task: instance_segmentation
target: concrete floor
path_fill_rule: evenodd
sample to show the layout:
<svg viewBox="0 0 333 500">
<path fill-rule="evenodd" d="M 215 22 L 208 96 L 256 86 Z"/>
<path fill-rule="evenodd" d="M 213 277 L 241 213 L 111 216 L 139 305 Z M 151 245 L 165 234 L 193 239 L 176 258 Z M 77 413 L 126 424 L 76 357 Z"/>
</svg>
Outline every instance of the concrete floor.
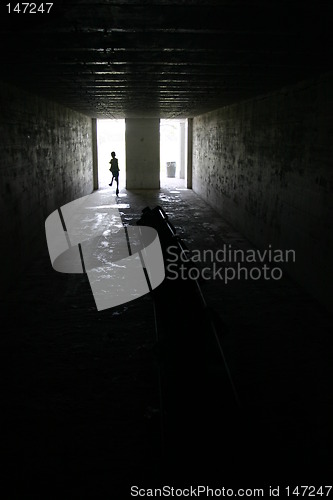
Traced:
<svg viewBox="0 0 333 500">
<path fill-rule="evenodd" d="M 19 489 L 25 492 L 25 498 L 32 498 L 42 489 L 45 498 L 63 498 L 65 490 L 68 498 L 102 498 L 105 493 L 118 493 L 129 497 L 129 485 L 136 484 L 147 487 L 172 483 L 173 476 L 168 474 L 162 459 L 155 331 L 152 301 L 149 295 L 115 308 L 97 312 L 86 275 L 57 274 L 51 267 L 46 246 L 45 251 L 37 257 L 3 303 L 7 323 L 1 335 L 1 349 L 6 378 L 2 399 L 5 419 L 4 442 L 6 465 L 5 477 L 9 477 L 13 499 Z M 333 443 L 333 415 L 332 316 L 285 275 L 281 280 L 233 280 L 226 284 L 220 279 L 203 280 L 202 288 L 206 301 L 219 318 L 221 342 L 241 403 L 240 417 L 233 426 L 222 421 L 211 444 L 212 458 L 201 457 L 203 469 L 206 462 L 217 464 L 214 477 L 192 473 L 176 461 L 178 450 L 173 453 L 178 468 L 177 481 L 183 478 L 187 485 L 210 479 L 215 486 L 260 487 L 269 484 L 330 484 Z M 117 204 L 124 224 L 135 224 L 145 207 L 162 206 L 189 250 L 221 249 L 225 244 L 243 250 L 252 248 L 251 244 L 196 195 L 171 179 L 169 185 L 158 191 L 121 191 L 117 200 L 111 187 L 100 191 L 101 199 Z M 230 447 L 223 448 L 226 435 L 235 439 L 235 451 L 230 455 Z M 182 313 L 191 317 L 198 312 L 189 310 Z M 208 414 L 203 426 L 210 425 Z M 172 296 L 169 314 L 173 314 Z"/>
</svg>

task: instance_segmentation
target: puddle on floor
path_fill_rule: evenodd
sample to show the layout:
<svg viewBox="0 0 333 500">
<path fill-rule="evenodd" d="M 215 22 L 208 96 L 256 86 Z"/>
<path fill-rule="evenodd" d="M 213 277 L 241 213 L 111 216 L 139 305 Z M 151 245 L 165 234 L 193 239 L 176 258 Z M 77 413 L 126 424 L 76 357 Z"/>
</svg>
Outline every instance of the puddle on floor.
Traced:
<svg viewBox="0 0 333 500">
<path fill-rule="evenodd" d="M 110 205 L 110 208 L 114 208 L 123 209 L 130 208 L 130 205 L 128 204 L 123 203 L 119 203 L 119 204 Z"/>
<path fill-rule="evenodd" d="M 118 206 L 116 205 L 98 205 L 96 206 L 87 206 L 84 208 L 89 209 L 93 209 L 97 210 L 95 209 L 108 208 L 113 208 Z"/>
</svg>

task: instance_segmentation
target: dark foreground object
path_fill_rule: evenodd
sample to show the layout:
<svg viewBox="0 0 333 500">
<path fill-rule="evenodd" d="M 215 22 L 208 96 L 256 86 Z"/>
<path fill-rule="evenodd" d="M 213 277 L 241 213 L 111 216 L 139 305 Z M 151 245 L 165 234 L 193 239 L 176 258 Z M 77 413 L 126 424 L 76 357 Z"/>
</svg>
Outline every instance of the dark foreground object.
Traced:
<svg viewBox="0 0 333 500">
<path fill-rule="evenodd" d="M 228 368 L 222 348 L 223 336 L 223 324 L 217 314 L 207 306 L 199 282 L 190 277 L 189 271 L 194 265 L 187 257 L 187 250 L 162 208 L 158 206 L 153 209 L 146 208 L 137 224 L 154 227 L 159 234 L 166 270 L 166 278 L 160 286 L 151 292 L 154 301 L 157 339 L 157 355 L 160 380 L 160 398 L 162 422 L 163 464 L 167 473 L 171 470 L 182 477 L 203 477 L 220 475 L 220 461 L 216 459 L 216 450 L 223 455 L 225 464 L 233 462 L 232 455 L 239 455 L 239 445 L 244 443 L 244 438 L 241 428 L 241 405 Z"/>
<path fill-rule="evenodd" d="M 157 354 L 160 383 L 160 399 L 162 423 L 162 458 L 161 477 L 172 478 L 177 481 L 188 480 L 208 481 L 218 485 L 227 477 L 228 484 L 268 485 L 278 481 L 282 485 L 294 484 L 307 478 L 320 486 L 321 482 L 330 478 L 330 458 L 332 451 L 329 444 L 323 443 L 318 461 L 313 460 L 313 452 L 308 444 L 305 423 L 312 412 L 310 400 L 307 407 L 295 407 L 291 413 L 287 406 L 276 406 L 276 415 L 266 420 L 259 407 L 242 405 L 223 351 L 224 338 L 227 334 L 223 319 L 223 305 L 218 314 L 207 306 L 200 282 L 191 278 L 190 271 L 196 264 L 186 259 L 187 249 L 162 208 L 158 206 L 152 210 L 148 207 L 144 210 L 138 224 L 154 227 L 159 235 L 165 262 L 166 278 L 162 284 L 151 293 L 154 303 L 158 350 Z M 286 415 L 291 424 L 286 433 L 284 423 Z M 280 359 L 282 378 L 284 359 Z M 267 380 L 267 395 L 271 389 Z M 318 415 L 323 409 L 318 407 Z M 296 445 L 298 435 L 300 445 Z M 253 364 L 254 373 L 257 367 Z"/>
</svg>

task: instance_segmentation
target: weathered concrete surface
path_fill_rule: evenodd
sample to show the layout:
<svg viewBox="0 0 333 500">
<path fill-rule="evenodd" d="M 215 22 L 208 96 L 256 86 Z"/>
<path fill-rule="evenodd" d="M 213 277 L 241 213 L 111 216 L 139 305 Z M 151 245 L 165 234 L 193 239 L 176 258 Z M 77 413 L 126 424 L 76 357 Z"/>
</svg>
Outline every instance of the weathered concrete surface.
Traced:
<svg viewBox="0 0 333 500">
<path fill-rule="evenodd" d="M 63 204 L 92 192 L 93 188 L 92 159 L 92 127 L 90 118 L 54 103 L 4 84 L 0 84 L 1 117 L 0 121 L 1 151 L 0 196 L 2 223 L 2 231 L 0 255 L 3 268 L 1 283 L 1 291 L 6 291 L 7 287 L 15 284 L 15 278 L 23 268 L 29 265 L 40 245 L 45 243 L 44 221 L 50 213 Z"/>
<path fill-rule="evenodd" d="M 296 251 L 296 262 L 286 266 L 290 274 L 327 306 L 332 308 L 333 285 L 333 271 L 332 262 L 333 240 L 332 222 L 333 218 L 333 172 L 332 167 L 333 147 L 332 138 L 333 108 L 333 74 L 326 74 L 315 80 L 307 81 L 272 94 L 224 108 L 196 117 L 193 122 L 193 189 L 257 246 L 263 248 L 292 249 Z"/>
<path fill-rule="evenodd" d="M 158 189 L 160 186 L 160 143 L 159 126 L 160 127 L 159 119 L 137 118 L 139 119 L 126 119 L 126 130 L 125 134 L 126 146 L 126 189 Z"/>
<path fill-rule="evenodd" d="M 47 499 L 69 498 L 128 499 L 131 484 L 146 487 L 198 485 L 265 488 L 269 485 L 287 486 L 293 484 L 331 484 L 333 456 L 333 411 L 332 316 L 287 276 L 278 281 L 213 279 L 214 261 L 203 262 L 202 267 L 210 267 L 211 275 L 201 281 L 201 288 L 210 311 L 217 322 L 217 332 L 242 405 L 241 416 L 230 425 L 221 420 L 213 440 L 207 440 L 212 451 L 198 456 L 197 442 L 211 431 L 215 416 L 199 398 L 195 402 L 199 411 L 207 410 L 193 437 L 194 452 L 191 458 L 193 469 L 183 457 L 190 453 L 181 437 L 172 450 L 172 460 L 164 465 L 161 418 L 167 402 L 163 396 L 160 403 L 160 374 L 166 359 L 164 342 L 156 343 L 155 318 L 151 294 L 112 309 L 97 311 L 86 275 L 56 273 L 51 266 L 45 245 L 40 254 L 23 274 L 17 288 L 9 293 L 3 302 L 6 313 L 0 338 L 0 352 L 4 353 L 2 366 L 6 379 L 1 395 L 3 428 L 2 451 L 6 459 L 2 467 L 2 486 L 10 488 L 12 498 L 44 498 L 47 490 Z M 162 206 L 190 251 L 220 250 L 225 245 L 250 250 L 249 242 L 191 190 L 175 189 L 174 179 L 169 180 L 170 189 L 122 191 L 116 203 L 121 211 L 123 224 L 135 226 L 145 207 Z M 177 329 L 178 317 L 174 315 L 174 295 L 170 294 L 170 313 Z M 234 438 L 234 454 L 226 453 L 226 438 Z M 216 400 L 225 400 L 225 393 L 220 385 L 216 390 Z M 191 309 L 182 313 L 196 318 L 203 312 Z M 181 356 L 184 367 L 193 362 L 189 356 Z M 232 267 L 232 262 L 217 262 L 218 267 Z M 212 374 L 218 374 L 218 363 L 213 363 Z M 205 328 L 202 332 L 202 342 L 209 331 Z M 106 188 L 113 199 L 113 190 Z"/>
</svg>

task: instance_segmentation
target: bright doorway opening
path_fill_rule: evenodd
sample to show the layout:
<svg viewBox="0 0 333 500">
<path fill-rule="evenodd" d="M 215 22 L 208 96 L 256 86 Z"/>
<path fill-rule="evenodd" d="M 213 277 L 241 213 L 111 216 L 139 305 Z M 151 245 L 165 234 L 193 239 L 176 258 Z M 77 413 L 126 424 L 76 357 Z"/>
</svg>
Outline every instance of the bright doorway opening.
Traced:
<svg viewBox="0 0 333 500">
<path fill-rule="evenodd" d="M 98 180 L 99 188 L 107 188 L 111 180 L 111 174 L 109 170 L 110 166 L 109 162 L 111 158 L 111 152 L 114 151 L 117 157 L 120 171 L 119 176 L 119 189 L 125 187 L 126 183 L 126 168 L 125 145 L 125 119 L 97 119 L 97 140 L 98 162 Z"/>
<path fill-rule="evenodd" d="M 183 119 L 160 119 L 160 181 L 161 187 L 167 186 L 170 187 L 186 187 L 187 161 L 187 143 L 186 139 L 187 135 L 187 120 Z"/>
</svg>

